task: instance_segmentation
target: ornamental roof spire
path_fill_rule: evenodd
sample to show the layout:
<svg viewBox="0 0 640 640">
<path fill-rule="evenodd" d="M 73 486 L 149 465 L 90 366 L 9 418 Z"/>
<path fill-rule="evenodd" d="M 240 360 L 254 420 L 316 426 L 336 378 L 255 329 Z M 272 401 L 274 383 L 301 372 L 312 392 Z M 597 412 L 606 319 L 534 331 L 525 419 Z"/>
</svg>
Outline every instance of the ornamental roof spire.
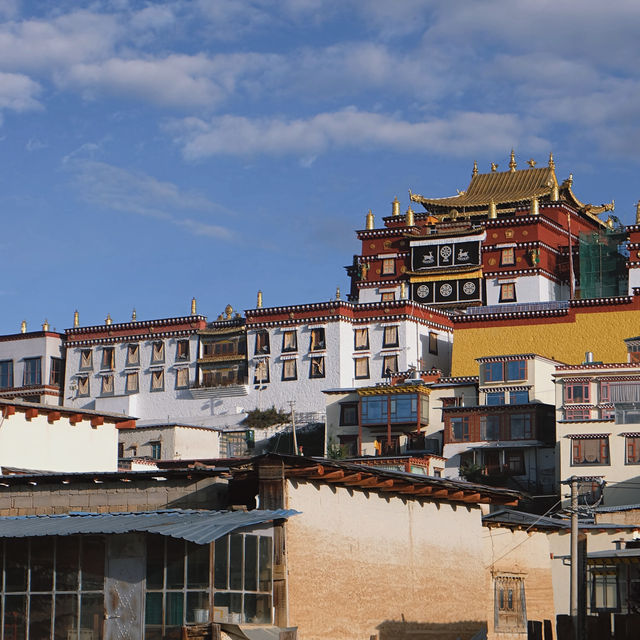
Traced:
<svg viewBox="0 0 640 640">
<path fill-rule="evenodd" d="M 555 169 L 555 163 L 552 152 L 550 152 L 549 157 L 548 165 L 550 169 Z"/>
<path fill-rule="evenodd" d="M 476 160 L 474 160 L 473 168 L 472 173 L 472 177 L 475 177 L 478 173 L 478 165 Z"/>
<path fill-rule="evenodd" d="M 510 172 L 515 172 L 516 170 L 517 164 L 515 160 L 515 156 L 514 149 L 512 149 L 511 152 L 509 165 Z"/>
</svg>

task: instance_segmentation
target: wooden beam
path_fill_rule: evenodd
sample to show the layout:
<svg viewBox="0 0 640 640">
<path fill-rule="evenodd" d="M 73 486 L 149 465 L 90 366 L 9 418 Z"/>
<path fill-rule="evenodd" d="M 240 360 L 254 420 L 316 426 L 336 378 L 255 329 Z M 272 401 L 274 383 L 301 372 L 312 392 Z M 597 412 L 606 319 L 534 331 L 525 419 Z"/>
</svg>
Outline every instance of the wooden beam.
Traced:
<svg viewBox="0 0 640 640">
<path fill-rule="evenodd" d="M 434 489 L 430 486 L 414 486 L 414 491 L 400 491 L 403 493 L 411 493 L 414 495 L 429 495 L 433 493 Z"/>
<path fill-rule="evenodd" d="M 47 419 L 50 424 L 52 424 L 61 418 L 61 413 L 58 411 L 50 411 L 48 415 Z"/>
<path fill-rule="evenodd" d="M 374 476 L 368 476 L 370 477 L 364 478 L 360 483 L 359 481 L 358 486 L 363 487 L 370 487 L 375 486 L 378 482 L 378 478 Z"/>
<path fill-rule="evenodd" d="M 464 496 L 464 491 L 452 491 L 447 497 L 452 500 L 462 500 Z"/>
<path fill-rule="evenodd" d="M 435 490 L 431 495 L 434 497 L 447 497 L 449 493 L 449 489 L 438 489 L 440 490 Z"/>
<path fill-rule="evenodd" d="M 14 415 L 16 411 L 16 407 L 13 405 L 6 405 L 3 410 L 3 414 L 5 418 Z"/>
<path fill-rule="evenodd" d="M 321 467 L 320 465 L 314 465 L 316 466 L 298 468 L 286 469 L 286 477 L 291 477 L 306 476 L 310 474 L 318 473 Z"/>
<path fill-rule="evenodd" d="M 360 484 L 362 480 L 362 473 L 355 473 L 346 475 L 345 476 L 342 483 L 346 486 Z"/>
<path fill-rule="evenodd" d="M 475 503 L 480 501 L 481 495 L 480 493 L 470 493 L 472 494 L 465 494 L 462 500 L 464 502 Z"/>
<path fill-rule="evenodd" d="M 100 426 L 104 424 L 104 417 L 100 416 L 95 416 L 91 418 L 91 425 L 92 427 L 96 427 Z"/>
<path fill-rule="evenodd" d="M 322 480 L 330 482 L 339 482 L 343 479 L 345 475 L 343 470 L 337 470 L 332 472 L 326 473 L 320 476 Z"/>
<path fill-rule="evenodd" d="M 30 421 L 38 416 L 38 409 L 36 408 L 28 408 L 25 413 L 26 419 L 28 421 Z"/>
<path fill-rule="evenodd" d="M 74 425 L 82 421 L 83 417 L 82 418 L 82 414 L 76 413 L 77 414 L 72 414 L 69 416 L 69 420 L 70 424 Z"/>
<path fill-rule="evenodd" d="M 134 420 L 126 420 L 128 421 L 124 421 L 116 423 L 116 428 L 119 429 L 135 429 L 136 427 L 136 421 Z"/>
</svg>

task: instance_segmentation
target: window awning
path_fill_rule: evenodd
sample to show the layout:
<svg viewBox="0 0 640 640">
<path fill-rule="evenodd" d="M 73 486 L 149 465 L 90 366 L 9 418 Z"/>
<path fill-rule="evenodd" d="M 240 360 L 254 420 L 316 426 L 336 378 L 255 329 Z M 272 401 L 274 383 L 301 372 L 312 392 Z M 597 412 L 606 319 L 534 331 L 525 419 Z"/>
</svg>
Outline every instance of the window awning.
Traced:
<svg viewBox="0 0 640 640">
<path fill-rule="evenodd" d="M 300 513 L 294 510 L 215 511 L 197 510 L 176 510 L 143 512 L 107 513 L 74 513 L 54 515 L 10 516 L 0 517 L 0 538 L 14 538 L 48 536 L 63 536 L 81 534 L 116 534 L 136 532 L 152 533 L 190 541 L 199 544 L 207 544 L 236 530 L 259 525 L 279 519 L 285 519 Z"/>
</svg>

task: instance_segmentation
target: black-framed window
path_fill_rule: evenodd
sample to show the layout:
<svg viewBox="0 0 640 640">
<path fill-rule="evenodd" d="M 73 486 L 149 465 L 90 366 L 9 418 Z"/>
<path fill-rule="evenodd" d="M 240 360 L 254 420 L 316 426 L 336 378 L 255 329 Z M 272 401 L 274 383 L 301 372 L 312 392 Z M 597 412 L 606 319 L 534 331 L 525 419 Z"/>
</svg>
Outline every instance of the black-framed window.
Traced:
<svg viewBox="0 0 640 640">
<path fill-rule="evenodd" d="M 358 357 L 354 359 L 354 375 L 356 379 L 367 379 L 370 377 L 369 364 L 369 357 Z"/>
<path fill-rule="evenodd" d="M 310 351 L 323 350 L 326 348 L 325 333 L 325 329 L 321 327 L 311 329 L 310 338 Z"/>
<path fill-rule="evenodd" d="M 350 403 L 345 403 L 340 403 L 340 426 L 356 426 L 358 423 L 358 402 Z"/>
<path fill-rule="evenodd" d="M 62 386 L 64 379 L 64 361 L 62 358 L 52 357 L 50 359 L 50 385 L 59 387 Z"/>
<path fill-rule="evenodd" d="M 151 375 L 150 392 L 157 392 L 164 391 L 164 370 L 162 369 L 151 370 Z"/>
<path fill-rule="evenodd" d="M 82 375 L 77 377 L 76 382 L 77 380 L 77 397 L 88 397 L 90 394 L 90 383 L 88 375 Z"/>
<path fill-rule="evenodd" d="M 354 331 L 354 350 L 369 350 L 369 332 L 368 328 L 355 328 Z"/>
<path fill-rule="evenodd" d="M 37 357 L 33 358 L 25 358 L 23 362 L 24 364 L 24 371 L 23 382 L 24 386 L 33 386 L 42 384 L 41 357 Z"/>
<path fill-rule="evenodd" d="M 254 384 L 260 384 L 269 383 L 270 379 L 269 362 L 267 358 L 265 358 L 260 360 L 256 363 L 254 377 Z"/>
<path fill-rule="evenodd" d="M 517 302 L 515 283 L 505 283 L 500 285 L 500 289 L 499 302 Z"/>
<path fill-rule="evenodd" d="M 579 437 L 571 439 L 572 447 L 571 466 L 610 465 L 609 450 L 609 439 L 607 435 L 602 437 Z"/>
<path fill-rule="evenodd" d="M 127 366 L 135 366 L 140 364 L 140 353 L 139 344 L 135 343 L 127 344 L 127 358 L 126 362 Z"/>
<path fill-rule="evenodd" d="M 297 332 L 294 328 L 293 330 L 284 330 L 283 333 L 282 352 L 293 352 L 297 351 Z"/>
<path fill-rule="evenodd" d="M 161 441 L 150 441 L 151 454 L 151 458 L 157 460 L 161 459 L 162 453 L 162 445 Z"/>
<path fill-rule="evenodd" d="M 324 356 L 312 356 L 310 359 L 310 365 L 309 378 L 325 378 L 325 360 Z"/>
<path fill-rule="evenodd" d="M 297 361 L 294 357 L 283 361 L 282 366 L 282 381 L 288 381 L 297 380 Z"/>
<path fill-rule="evenodd" d="M 396 347 L 399 345 L 398 326 L 394 325 L 395 326 L 388 326 L 384 327 L 383 342 L 383 347 Z"/>
<path fill-rule="evenodd" d="M 115 351 L 114 347 L 103 347 L 102 352 L 101 368 L 104 369 L 111 370 L 115 369 Z"/>
<path fill-rule="evenodd" d="M 261 329 L 256 332 L 255 337 L 255 347 L 254 354 L 270 354 L 270 347 L 269 332 L 265 329 Z"/>
<path fill-rule="evenodd" d="M 13 360 L 4 360 L 0 362 L 0 389 L 12 388 L 14 383 L 13 380 L 14 365 Z"/>
<path fill-rule="evenodd" d="M 153 341 L 152 345 L 151 364 L 159 364 L 164 363 L 165 359 L 165 345 L 163 341 Z"/>
<path fill-rule="evenodd" d="M 188 339 L 181 339 L 176 341 L 176 361 L 185 361 L 189 360 L 190 354 L 190 347 Z"/>
<path fill-rule="evenodd" d="M 125 392 L 128 394 L 134 394 L 139 392 L 139 373 L 140 372 L 136 371 L 126 373 L 125 378 Z"/>
<path fill-rule="evenodd" d="M 109 396 L 114 395 L 114 376 L 115 375 L 111 374 L 101 376 L 101 396 Z"/>
<path fill-rule="evenodd" d="M 468 416 L 458 416 L 450 418 L 450 424 L 451 442 L 466 442 L 470 440 L 469 420 Z"/>
<path fill-rule="evenodd" d="M 189 371 L 188 367 L 178 368 L 175 375 L 175 389 L 181 389 L 188 388 L 189 384 Z"/>
<path fill-rule="evenodd" d="M 93 370 L 93 353 L 92 349 L 82 349 L 80 353 L 80 363 L 79 370 Z"/>
<path fill-rule="evenodd" d="M 428 345 L 429 353 L 434 355 L 438 355 L 438 337 L 437 333 L 433 332 L 429 332 L 428 338 L 429 340 Z"/>
<path fill-rule="evenodd" d="M 397 373 L 398 369 L 398 354 L 388 354 L 383 356 L 382 377 L 390 377 L 393 373 Z"/>
</svg>

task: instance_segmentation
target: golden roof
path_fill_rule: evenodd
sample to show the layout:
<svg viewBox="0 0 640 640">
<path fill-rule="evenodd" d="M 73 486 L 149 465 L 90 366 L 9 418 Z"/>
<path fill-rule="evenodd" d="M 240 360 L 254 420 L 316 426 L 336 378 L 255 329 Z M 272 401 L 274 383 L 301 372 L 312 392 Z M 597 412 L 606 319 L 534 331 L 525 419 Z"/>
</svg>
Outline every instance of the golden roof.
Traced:
<svg viewBox="0 0 640 640">
<path fill-rule="evenodd" d="M 517 171 L 495 172 L 473 175 L 467 190 L 455 196 L 444 198 L 430 199 L 417 194 L 411 194 L 410 199 L 421 204 L 426 208 L 433 207 L 455 207 L 461 209 L 465 207 L 487 207 L 492 201 L 496 204 L 517 202 L 551 194 L 557 182 L 554 169 L 550 167 L 530 168 Z"/>
</svg>

